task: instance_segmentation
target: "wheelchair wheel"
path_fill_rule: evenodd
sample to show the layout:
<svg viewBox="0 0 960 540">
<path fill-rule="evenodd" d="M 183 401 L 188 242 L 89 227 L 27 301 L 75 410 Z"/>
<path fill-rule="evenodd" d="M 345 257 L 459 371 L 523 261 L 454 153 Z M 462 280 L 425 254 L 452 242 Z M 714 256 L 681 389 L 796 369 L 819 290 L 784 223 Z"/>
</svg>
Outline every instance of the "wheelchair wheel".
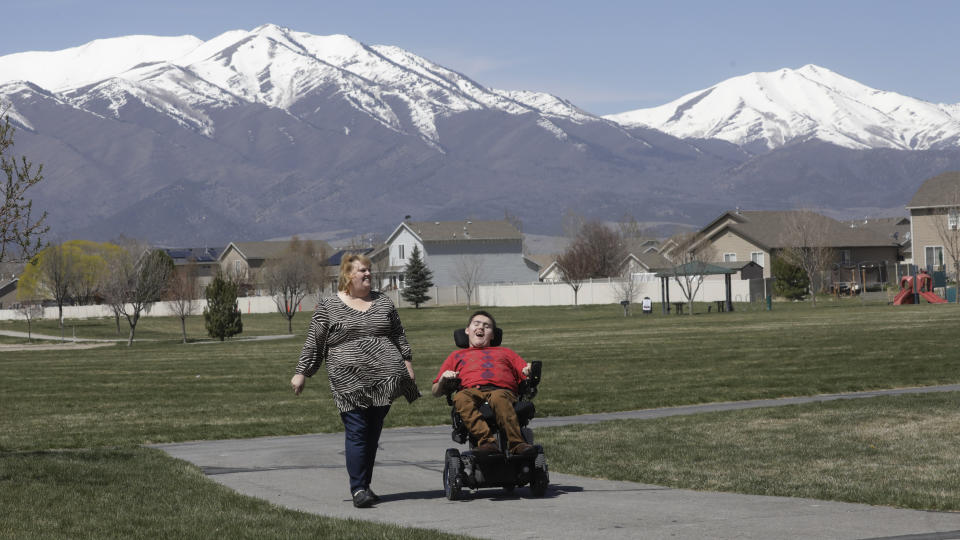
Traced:
<svg viewBox="0 0 960 540">
<path fill-rule="evenodd" d="M 458 499 L 462 486 L 461 473 L 461 463 L 459 451 L 451 449 L 447 451 L 443 476 L 444 476 L 444 489 L 446 498 L 452 501 Z"/>
<path fill-rule="evenodd" d="M 542 497 L 545 495 L 549 482 L 549 478 L 545 455 L 541 453 L 537 457 L 535 461 L 535 467 L 532 478 L 530 482 L 530 489 L 533 496 L 538 497 Z"/>
</svg>

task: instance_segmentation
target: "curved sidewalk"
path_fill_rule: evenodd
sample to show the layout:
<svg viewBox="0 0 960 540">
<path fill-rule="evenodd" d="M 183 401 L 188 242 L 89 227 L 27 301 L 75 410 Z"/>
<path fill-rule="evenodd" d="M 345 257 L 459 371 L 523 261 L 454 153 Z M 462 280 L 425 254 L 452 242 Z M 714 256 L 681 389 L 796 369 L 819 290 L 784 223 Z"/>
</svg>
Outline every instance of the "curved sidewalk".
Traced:
<svg viewBox="0 0 960 540">
<path fill-rule="evenodd" d="M 604 538 L 739 539 L 937 539 L 960 538 L 960 513 L 917 511 L 806 499 L 692 491 L 637 483 L 600 480 L 550 472 L 551 483 L 545 498 L 532 498 L 525 487 L 508 496 L 498 488 L 465 493 L 464 500 L 452 502 L 443 498 L 442 477 L 444 449 L 452 446 L 449 425 L 384 430 L 373 487 L 384 500 L 373 509 L 357 510 L 350 503 L 344 466 L 342 433 L 153 445 L 171 455 L 198 465 L 212 479 L 239 492 L 305 512 L 441 530 L 483 538 Z M 943 386 L 714 404 L 602 414 L 535 419 L 533 428 L 628 418 L 644 419 L 675 415 L 922 392 L 960 391 L 960 385 Z"/>
</svg>

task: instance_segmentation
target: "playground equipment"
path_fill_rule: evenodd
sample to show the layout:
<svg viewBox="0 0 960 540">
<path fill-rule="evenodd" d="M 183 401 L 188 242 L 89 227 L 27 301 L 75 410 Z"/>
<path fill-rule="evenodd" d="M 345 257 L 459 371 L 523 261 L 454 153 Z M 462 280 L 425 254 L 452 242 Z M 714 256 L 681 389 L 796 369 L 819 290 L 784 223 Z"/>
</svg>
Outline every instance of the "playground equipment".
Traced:
<svg viewBox="0 0 960 540">
<path fill-rule="evenodd" d="M 933 292 L 933 281 L 930 275 L 924 271 L 916 275 L 916 283 L 914 283 L 914 276 L 903 276 L 900 281 L 900 287 L 901 291 L 897 294 L 893 302 L 894 305 L 910 304 L 914 303 L 915 296 L 914 285 L 918 286 L 916 292 L 930 303 L 941 304 L 948 301 Z"/>
</svg>

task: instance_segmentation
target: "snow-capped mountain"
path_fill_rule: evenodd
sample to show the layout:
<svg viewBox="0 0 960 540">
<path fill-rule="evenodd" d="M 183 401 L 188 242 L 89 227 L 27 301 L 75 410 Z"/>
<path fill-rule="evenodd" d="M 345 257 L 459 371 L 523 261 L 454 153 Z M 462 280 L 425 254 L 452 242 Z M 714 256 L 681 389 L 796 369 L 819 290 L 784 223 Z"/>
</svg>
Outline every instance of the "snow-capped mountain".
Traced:
<svg viewBox="0 0 960 540">
<path fill-rule="evenodd" d="M 19 80 L 28 81 L 65 97 L 76 106 L 86 110 L 91 102 L 109 102 L 108 110 L 117 118 L 122 118 L 121 108 L 131 99 L 137 100 L 181 123 L 209 136 L 217 129 L 211 119 L 198 110 L 213 106 L 230 107 L 240 100 L 292 112 L 297 103 L 316 93 L 339 97 L 386 128 L 402 133 L 412 131 L 439 149 L 438 118 L 471 110 L 492 109 L 516 115 L 529 114 L 558 116 L 578 122 L 602 121 L 561 99 L 542 93 L 500 91 L 483 87 L 464 76 L 394 46 L 368 46 L 344 35 L 316 36 L 267 24 L 250 31 L 229 31 L 205 42 L 191 36 L 172 37 L 134 36 L 98 40 L 79 47 L 53 52 L 27 52 L 0 57 L 0 84 Z M 547 120 L 540 123 L 553 135 L 561 130 Z M 300 117 L 310 114 L 302 110 L 293 113 Z"/>
<path fill-rule="evenodd" d="M 45 179 L 30 190 L 35 209 L 47 210 L 56 237 L 108 240 L 120 234 L 166 244 L 201 245 L 319 232 L 387 232 L 407 214 L 422 219 L 499 219 L 506 211 L 523 219 L 525 232 L 555 233 L 565 212 L 573 210 L 591 218 L 608 220 L 628 216 L 656 224 L 701 224 L 732 207 L 771 209 L 800 205 L 839 209 L 902 207 L 923 179 L 960 166 L 955 117 L 960 119 L 960 105 L 937 106 L 870 89 L 819 68 L 747 76 L 692 95 L 671 106 L 600 119 L 562 98 L 541 92 L 490 89 L 461 73 L 391 45 L 367 45 L 344 35 L 318 36 L 265 24 L 253 30 L 232 30 L 205 42 L 194 37 L 130 36 L 100 40 L 62 51 L 21 53 L 0 57 L 0 109 L 17 126 L 15 152 L 43 165 Z"/>
<path fill-rule="evenodd" d="M 729 79 L 709 88 L 691 93 L 662 106 L 625 112 L 604 117 L 628 127 L 642 126 L 659 130 L 681 138 L 720 139 L 742 146 L 761 146 L 771 150 L 792 143 L 814 139 L 853 149 L 876 149 L 881 148 L 921 150 L 960 146 L 960 118 L 958 105 L 933 104 L 891 92 L 876 90 L 821 67 L 807 65 L 797 70 L 785 69 L 764 73 L 754 73 Z"/>
</svg>

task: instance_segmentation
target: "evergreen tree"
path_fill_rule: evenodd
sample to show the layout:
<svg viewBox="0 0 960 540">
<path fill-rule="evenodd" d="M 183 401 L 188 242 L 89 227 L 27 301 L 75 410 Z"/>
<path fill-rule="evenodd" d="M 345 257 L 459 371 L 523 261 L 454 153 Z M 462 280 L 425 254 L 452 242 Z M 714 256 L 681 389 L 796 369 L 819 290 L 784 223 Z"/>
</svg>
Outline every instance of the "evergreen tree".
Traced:
<svg viewBox="0 0 960 540">
<path fill-rule="evenodd" d="M 428 302 L 432 297 L 427 294 L 429 288 L 433 286 L 431 279 L 433 274 L 426 266 L 423 260 L 418 246 L 414 246 L 412 253 L 405 270 L 405 286 L 401 293 L 404 300 L 414 304 L 417 309 L 420 304 Z"/>
<path fill-rule="evenodd" d="M 238 287 L 237 283 L 224 277 L 219 271 L 217 275 L 207 287 L 205 291 L 207 306 L 204 310 L 205 325 L 209 335 L 222 341 L 227 337 L 242 333 L 242 325 L 241 314 L 236 304 Z"/>
<path fill-rule="evenodd" d="M 807 294 L 809 287 L 809 280 L 806 274 L 801 267 L 793 265 L 779 257 L 774 257 L 772 261 L 771 274 L 774 278 L 773 287 L 773 291 L 775 295 L 784 297 L 793 300 L 802 300 Z"/>
</svg>

